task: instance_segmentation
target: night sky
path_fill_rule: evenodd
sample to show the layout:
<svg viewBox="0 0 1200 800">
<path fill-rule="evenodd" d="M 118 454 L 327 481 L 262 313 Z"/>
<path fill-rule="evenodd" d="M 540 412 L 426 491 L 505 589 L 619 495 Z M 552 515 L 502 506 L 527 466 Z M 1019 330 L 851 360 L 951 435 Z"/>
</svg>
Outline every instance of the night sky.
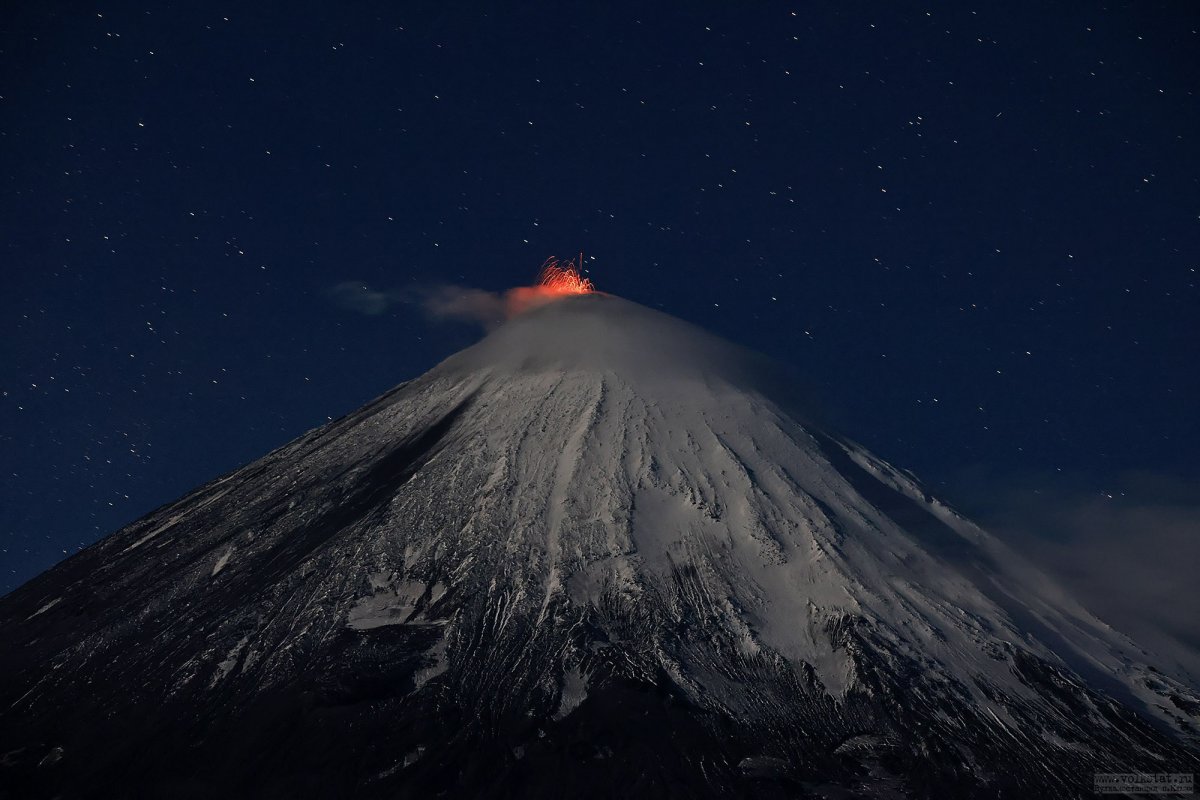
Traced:
<svg viewBox="0 0 1200 800">
<path fill-rule="evenodd" d="M 429 319 L 411 298 L 440 283 L 500 290 L 531 282 L 545 258 L 583 253 L 597 287 L 673 314 L 793 365 L 832 424 L 995 528 L 1066 549 L 1104 520 L 1103 562 L 1162 551 L 1161 531 L 1195 542 L 1200 434 L 1200 291 L 1200 7 L 1190 3 L 866 4 L 550 4 L 505 12 L 444 3 L 40 3 L 8 4 L 0 19 L 0 265 L 0 593 L 156 507 L 421 373 L 481 334 L 465 325 Z M 1162 512 L 1167 522 L 1138 528 L 1146 510 Z"/>
</svg>

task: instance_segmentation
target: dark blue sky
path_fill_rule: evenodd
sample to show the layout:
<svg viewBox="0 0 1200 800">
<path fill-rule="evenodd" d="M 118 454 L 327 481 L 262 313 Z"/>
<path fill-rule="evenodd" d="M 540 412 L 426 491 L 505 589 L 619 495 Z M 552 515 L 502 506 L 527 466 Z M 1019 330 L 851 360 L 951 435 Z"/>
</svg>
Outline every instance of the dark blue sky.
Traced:
<svg viewBox="0 0 1200 800">
<path fill-rule="evenodd" d="M 1032 489 L 1097 497 L 1184 491 L 1197 476 L 1200 339 L 1197 310 L 1200 257 L 1200 10 L 1187 3 L 867 4 L 666 4 L 559 3 L 499 13 L 442 3 L 34 4 L 6 8 L 0 38 L 0 241 L 4 276 L 0 305 L 0 592 L 166 501 L 415 376 L 477 336 L 397 301 L 380 314 L 358 314 L 333 302 L 330 288 L 350 279 L 391 294 L 444 282 L 497 290 L 530 282 L 546 257 L 584 252 L 598 288 L 668 311 L 796 366 L 839 428 L 983 517 Z"/>
</svg>

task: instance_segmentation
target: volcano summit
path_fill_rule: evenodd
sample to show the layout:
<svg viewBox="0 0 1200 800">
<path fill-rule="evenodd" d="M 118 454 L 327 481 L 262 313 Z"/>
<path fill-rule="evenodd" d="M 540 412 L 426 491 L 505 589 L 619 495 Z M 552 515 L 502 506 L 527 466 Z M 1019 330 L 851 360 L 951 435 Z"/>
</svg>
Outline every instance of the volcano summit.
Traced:
<svg viewBox="0 0 1200 800">
<path fill-rule="evenodd" d="M 1093 772 L 1196 772 L 1200 707 L 1193 676 L 1169 673 L 1149 654 L 1082 608 L 992 537 L 927 494 L 913 477 L 798 415 L 762 359 L 668 316 L 606 294 L 570 295 L 525 312 L 416 380 L 149 515 L 62 563 L 0 600 L 0 797 L 657 797 L 1066 797 L 1091 795 Z"/>
</svg>

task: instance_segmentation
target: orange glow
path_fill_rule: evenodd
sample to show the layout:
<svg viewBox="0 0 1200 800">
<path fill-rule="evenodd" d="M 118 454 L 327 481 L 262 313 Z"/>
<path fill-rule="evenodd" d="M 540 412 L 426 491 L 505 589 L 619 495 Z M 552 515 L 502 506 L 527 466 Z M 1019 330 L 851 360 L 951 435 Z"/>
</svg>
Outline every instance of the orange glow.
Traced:
<svg viewBox="0 0 1200 800">
<path fill-rule="evenodd" d="M 587 278 L 583 277 L 580 271 L 583 262 L 582 253 L 577 262 L 570 260 L 564 262 L 552 257 L 543 264 L 537 284 L 533 286 L 513 288 L 504 294 L 504 309 L 506 318 L 511 318 L 531 309 L 570 295 L 591 293 L 596 291 L 592 282 Z"/>
<path fill-rule="evenodd" d="M 595 288 L 591 280 L 582 276 L 578 268 L 573 261 L 561 262 L 552 256 L 544 265 L 539 276 L 538 287 L 544 291 L 553 294 L 583 294 L 593 292 Z M 579 262 L 582 267 L 582 253 Z"/>
</svg>

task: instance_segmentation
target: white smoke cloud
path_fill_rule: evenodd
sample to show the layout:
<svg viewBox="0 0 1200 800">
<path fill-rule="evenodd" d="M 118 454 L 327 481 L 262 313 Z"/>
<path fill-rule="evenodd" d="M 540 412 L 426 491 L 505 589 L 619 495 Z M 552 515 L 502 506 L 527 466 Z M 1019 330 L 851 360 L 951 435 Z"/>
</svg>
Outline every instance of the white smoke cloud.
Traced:
<svg viewBox="0 0 1200 800">
<path fill-rule="evenodd" d="M 370 316 L 377 316 L 397 305 L 416 305 L 430 318 L 437 320 L 449 320 L 479 325 L 486 330 L 490 330 L 516 315 L 562 295 L 542 286 L 517 287 L 501 293 L 470 287 L 447 284 L 441 284 L 405 290 L 376 290 L 363 281 L 350 280 L 338 283 L 328 290 L 328 296 L 339 308 Z"/>
<path fill-rule="evenodd" d="M 369 285 L 361 281 L 350 280 L 339 283 L 330 289 L 328 293 L 335 304 L 347 310 L 371 316 L 375 316 L 383 313 L 394 304 L 403 300 L 398 293 L 373 290 Z"/>
<path fill-rule="evenodd" d="M 487 329 L 491 329 L 505 320 L 508 316 L 504 297 L 497 293 L 474 288 L 451 285 L 440 285 L 424 291 L 421 304 L 426 314 L 435 319 L 447 319 L 478 324 Z"/>
</svg>

